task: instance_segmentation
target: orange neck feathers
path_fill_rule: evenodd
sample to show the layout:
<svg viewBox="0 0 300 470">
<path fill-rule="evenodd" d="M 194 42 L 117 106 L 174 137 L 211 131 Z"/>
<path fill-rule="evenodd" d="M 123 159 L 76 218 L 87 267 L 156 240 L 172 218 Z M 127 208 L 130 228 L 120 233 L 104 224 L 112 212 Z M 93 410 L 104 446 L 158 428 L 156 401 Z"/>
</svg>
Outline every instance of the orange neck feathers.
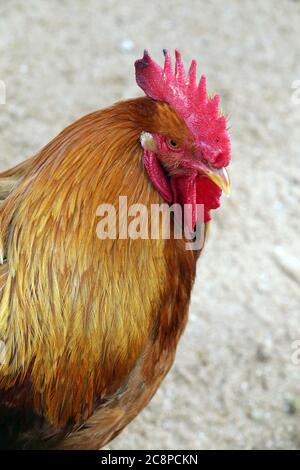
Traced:
<svg viewBox="0 0 300 470">
<path fill-rule="evenodd" d="M 132 368 L 142 352 L 157 314 L 157 302 L 164 285 L 165 265 L 156 261 L 163 258 L 164 243 L 160 240 L 98 240 L 96 233 L 97 220 L 96 211 L 100 203 L 118 204 L 119 195 L 128 195 L 128 204 L 141 202 L 145 204 L 160 203 L 160 196 L 152 187 L 143 169 L 139 136 L 145 125 L 149 124 L 149 108 L 157 105 L 146 97 L 116 105 L 83 118 L 67 128 L 43 149 L 34 159 L 30 170 L 0 207 L 0 220 L 3 258 L 7 259 L 3 268 L 5 272 L 0 308 L 0 337 L 6 342 L 7 364 L 0 370 L 0 388 L 7 389 L 25 379 L 31 383 L 30 399 L 37 411 L 42 410 L 52 424 L 61 425 L 70 420 L 78 422 L 90 415 L 96 402 L 115 392 Z"/>
</svg>

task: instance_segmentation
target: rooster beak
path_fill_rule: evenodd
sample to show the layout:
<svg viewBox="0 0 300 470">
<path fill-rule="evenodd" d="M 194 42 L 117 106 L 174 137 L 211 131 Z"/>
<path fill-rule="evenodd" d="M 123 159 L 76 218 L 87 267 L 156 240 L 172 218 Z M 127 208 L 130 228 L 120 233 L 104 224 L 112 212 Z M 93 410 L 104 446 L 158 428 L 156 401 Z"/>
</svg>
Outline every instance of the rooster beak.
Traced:
<svg viewBox="0 0 300 470">
<path fill-rule="evenodd" d="M 216 184 L 219 188 L 223 190 L 226 195 L 229 196 L 231 187 L 230 182 L 229 176 L 225 167 L 219 168 L 214 167 L 202 161 L 189 160 L 184 162 L 184 167 L 195 170 L 200 174 L 204 175 Z"/>
<path fill-rule="evenodd" d="M 213 181 L 216 185 L 222 189 L 227 196 L 231 195 L 230 194 L 231 188 L 229 176 L 227 171 L 224 167 L 219 169 L 217 168 L 210 168 L 208 167 L 206 172 L 206 176 Z"/>
<path fill-rule="evenodd" d="M 147 132 L 142 132 L 140 138 L 141 145 L 145 151 L 146 150 L 156 153 L 157 153 L 157 146 L 155 141 L 151 133 Z"/>
<path fill-rule="evenodd" d="M 201 161 L 193 161 L 189 160 L 188 162 L 185 162 L 185 167 L 195 170 L 201 174 L 206 176 L 212 181 L 220 188 L 222 189 L 227 196 L 229 196 L 231 187 L 230 182 L 229 176 L 225 167 L 219 168 L 214 167 L 208 164 Z"/>
</svg>

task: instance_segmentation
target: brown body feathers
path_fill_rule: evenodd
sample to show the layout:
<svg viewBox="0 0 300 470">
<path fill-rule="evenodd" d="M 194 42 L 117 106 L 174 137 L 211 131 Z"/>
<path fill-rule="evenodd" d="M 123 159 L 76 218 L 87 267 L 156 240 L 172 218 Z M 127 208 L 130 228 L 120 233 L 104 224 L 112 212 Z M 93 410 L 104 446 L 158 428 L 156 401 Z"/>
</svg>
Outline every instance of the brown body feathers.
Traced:
<svg viewBox="0 0 300 470">
<path fill-rule="evenodd" d="M 149 401 L 172 364 L 177 343 L 185 325 L 190 294 L 195 274 L 196 253 L 185 249 L 185 240 L 101 239 L 96 236 L 97 208 L 101 203 L 109 203 L 117 207 L 121 195 L 128 195 L 128 204 L 142 203 L 148 206 L 164 202 L 158 192 L 154 189 L 143 168 L 139 138 L 142 131 L 169 133 L 178 140 L 191 138 L 189 132 L 179 116 L 168 106 L 145 97 L 117 104 L 108 109 L 88 115 L 67 128 L 34 157 L 16 168 L 0 175 L 0 197 L 4 199 L 0 207 L 0 255 L 3 263 L 0 268 L 0 339 L 5 343 L 6 363 L 0 367 L 0 447 L 47 447 L 96 449 L 104 445 L 122 429 Z"/>
</svg>

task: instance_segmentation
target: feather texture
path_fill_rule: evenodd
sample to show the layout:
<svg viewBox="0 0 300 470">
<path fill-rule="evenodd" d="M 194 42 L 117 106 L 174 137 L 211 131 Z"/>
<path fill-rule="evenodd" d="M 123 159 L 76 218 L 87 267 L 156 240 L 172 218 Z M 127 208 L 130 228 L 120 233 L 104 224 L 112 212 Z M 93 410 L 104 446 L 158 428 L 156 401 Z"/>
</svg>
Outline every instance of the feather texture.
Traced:
<svg viewBox="0 0 300 470">
<path fill-rule="evenodd" d="M 194 278 L 197 254 L 186 250 L 184 240 L 138 240 L 127 239 L 101 240 L 96 236 L 97 206 L 107 202 L 118 208 L 119 195 L 128 195 L 128 203 L 158 204 L 163 202 L 144 172 L 139 138 L 142 131 L 169 133 L 179 139 L 190 138 L 190 133 L 176 112 L 168 106 L 145 97 L 120 103 L 110 108 L 86 116 L 67 128 L 34 157 L 24 164 L 0 175 L 0 193 L 6 198 L 0 207 L 1 258 L 3 263 L 0 269 L 0 338 L 6 345 L 6 363 L 0 367 L 0 397 L 4 427 L 11 412 L 20 414 L 20 427 L 12 433 L 11 447 L 33 447 L 54 446 L 64 448 L 98 448 L 106 443 L 128 423 L 150 399 L 171 366 L 179 337 L 185 325 L 190 294 Z M 68 437 L 58 445 L 56 441 L 67 433 Z M 7 180 L 14 181 L 9 188 L 4 189 Z"/>
</svg>

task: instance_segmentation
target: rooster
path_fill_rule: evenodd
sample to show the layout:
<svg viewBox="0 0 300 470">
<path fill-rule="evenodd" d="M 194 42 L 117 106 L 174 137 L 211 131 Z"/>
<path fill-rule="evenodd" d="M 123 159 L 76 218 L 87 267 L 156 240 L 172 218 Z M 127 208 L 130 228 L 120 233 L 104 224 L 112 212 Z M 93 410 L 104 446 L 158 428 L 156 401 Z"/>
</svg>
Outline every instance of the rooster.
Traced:
<svg viewBox="0 0 300 470">
<path fill-rule="evenodd" d="M 85 116 L 69 126 L 32 158 L 0 175 L 0 338 L 5 359 L 0 367 L 0 447 L 11 449 L 100 449 L 116 436 L 149 402 L 173 363 L 177 344 L 186 324 L 189 304 L 199 250 L 186 249 L 185 238 L 174 238 L 175 215 L 171 220 L 171 237 L 129 239 L 120 235 L 124 219 L 120 223 L 115 239 L 97 237 L 97 211 L 100 204 L 108 204 L 118 208 L 119 196 L 127 196 L 128 205 L 140 203 L 150 209 L 153 204 L 188 205 L 191 209 L 185 224 L 191 232 L 201 222 L 206 225 L 210 219 L 210 211 L 219 207 L 222 190 L 229 191 L 229 179 L 225 168 L 230 162 L 230 143 L 225 118 L 218 110 L 220 96 L 208 97 L 204 75 L 196 84 L 196 62 L 193 60 L 187 75 L 178 50 L 174 71 L 169 51 L 164 51 L 165 61 L 162 69 L 145 50 L 144 56 L 135 63 L 136 79 L 146 96 L 117 103 L 111 107 Z M 201 205 L 205 208 L 202 222 L 198 209 Z"/>
</svg>

